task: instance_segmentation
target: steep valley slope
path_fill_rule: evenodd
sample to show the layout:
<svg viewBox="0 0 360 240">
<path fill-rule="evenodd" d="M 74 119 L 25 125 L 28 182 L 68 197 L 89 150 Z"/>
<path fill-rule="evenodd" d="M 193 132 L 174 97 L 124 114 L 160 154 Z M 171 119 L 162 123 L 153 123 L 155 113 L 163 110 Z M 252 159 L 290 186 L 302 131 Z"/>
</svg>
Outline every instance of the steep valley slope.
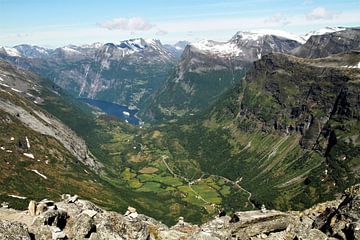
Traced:
<svg viewBox="0 0 360 240">
<path fill-rule="evenodd" d="M 248 194 L 244 191 L 218 177 L 209 176 L 198 179 L 202 175 L 198 165 L 187 159 L 183 159 L 184 163 L 189 163 L 197 174 L 189 178 L 177 173 L 175 163 L 164 138 L 155 131 L 150 131 L 128 124 L 81 103 L 50 81 L 27 71 L 20 70 L 5 62 L 0 62 L 1 80 L 0 85 L 1 139 L 1 200 L 9 202 L 13 206 L 24 208 L 28 198 L 39 200 L 44 197 L 58 199 L 63 192 L 75 193 L 104 207 L 114 210 L 124 210 L 130 203 L 141 211 L 172 225 L 180 215 L 192 222 L 198 223 L 204 221 L 218 210 L 227 198 L 238 198 L 237 208 L 251 209 L 251 204 L 247 201 Z"/>
<path fill-rule="evenodd" d="M 76 96 L 86 98 L 94 98 L 117 103 L 124 104 L 134 107 L 141 107 L 150 95 L 158 89 L 176 62 L 178 53 L 166 47 L 158 40 L 145 40 L 141 38 L 122 41 L 118 44 L 110 43 L 102 44 L 98 43 L 90 45 L 76 46 L 72 45 L 60 48 L 52 49 L 47 49 L 23 44 L 10 49 L 17 54 L 8 54 L 5 50 L 0 47 L 0 58 L 14 64 L 23 69 L 30 70 L 38 74 L 51 80 L 59 86 Z"/>
<path fill-rule="evenodd" d="M 189 157 L 199 163 L 202 170 L 209 174 L 220 175 L 237 182 L 252 193 L 252 201 L 258 206 L 264 204 L 279 209 L 301 209 L 323 200 L 332 198 L 339 192 L 350 185 L 359 182 L 360 149 L 358 136 L 359 130 L 359 78 L 360 70 L 358 66 L 360 59 L 359 50 L 322 59 L 307 59 L 281 54 L 270 54 L 255 63 L 242 82 L 230 92 L 203 119 L 181 120 L 177 126 L 163 126 L 163 131 L 171 138 L 177 140 Z"/>
<path fill-rule="evenodd" d="M 163 85 L 155 92 L 141 111 L 140 114 L 146 121 L 157 122 L 167 120 L 174 120 L 191 115 L 200 115 L 209 109 L 222 95 L 236 84 L 240 82 L 247 70 L 251 67 L 251 63 L 259 59 L 264 55 L 273 52 L 287 53 L 300 46 L 298 39 L 282 32 L 273 32 L 238 32 L 228 42 L 220 42 L 205 40 L 195 43 L 189 44 L 185 49 L 179 62 L 172 73 L 165 81 Z"/>
<path fill-rule="evenodd" d="M 24 200 L 13 196 L 23 196 L 37 200 L 46 197 L 57 200 L 61 193 L 77 194 L 109 209 L 122 211 L 129 205 L 136 207 L 139 211 L 172 225 L 180 215 L 192 223 L 204 222 L 223 208 L 229 212 L 258 209 L 263 203 L 267 208 L 286 209 L 303 209 L 321 201 L 332 199 L 346 188 L 359 182 L 360 151 L 359 142 L 360 90 L 359 46 L 351 41 L 345 41 L 346 47 L 331 45 L 334 49 L 325 48 L 327 53 L 318 58 L 307 55 L 303 58 L 282 53 L 264 52 L 260 57 L 258 47 L 248 55 L 253 59 L 235 71 L 237 62 L 211 57 L 187 48 L 183 56 L 190 55 L 189 62 L 180 62 L 178 68 L 187 67 L 186 79 L 191 81 L 216 80 L 226 75 L 226 86 L 220 94 L 216 89 L 209 95 L 187 94 L 176 95 L 179 85 L 162 93 L 176 101 L 163 101 L 170 106 L 157 112 L 162 120 L 175 119 L 154 124 L 147 124 L 142 128 L 128 124 L 79 102 L 52 82 L 3 62 L 0 67 L 1 148 L 1 171 L 5 173 L 1 179 L 1 199 L 24 207 Z M 331 33 L 309 48 L 320 48 L 334 38 L 353 30 L 346 30 L 336 34 Z M 288 53 L 298 45 L 286 40 L 281 51 Z M 222 66 L 216 73 L 211 71 L 214 66 Z M 155 110 L 147 116 L 151 119 L 159 105 L 155 105 Z M 202 93 L 206 92 L 207 84 L 202 84 Z M 300 49 L 315 40 L 310 38 Z M 174 79 L 170 76 L 164 86 Z M 203 74 L 204 66 L 209 73 Z M 192 66 L 197 71 L 191 72 Z"/>
</svg>

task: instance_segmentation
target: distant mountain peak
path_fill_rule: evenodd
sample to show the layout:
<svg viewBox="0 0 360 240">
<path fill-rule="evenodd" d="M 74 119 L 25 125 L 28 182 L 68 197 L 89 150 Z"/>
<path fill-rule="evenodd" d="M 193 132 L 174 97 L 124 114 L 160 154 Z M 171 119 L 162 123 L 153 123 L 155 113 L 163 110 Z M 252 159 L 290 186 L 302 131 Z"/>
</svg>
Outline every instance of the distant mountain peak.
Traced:
<svg viewBox="0 0 360 240">
<path fill-rule="evenodd" d="M 231 42 L 218 42 L 210 40 L 204 39 L 194 43 L 190 44 L 190 46 L 204 52 L 218 55 L 223 56 L 239 56 L 242 51 L 237 45 Z"/>
<path fill-rule="evenodd" d="M 303 38 L 297 35 L 282 30 L 270 29 L 259 29 L 261 30 L 241 31 L 237 32 L 230 41 L 233 41 L 241 39 L 244 40 L 251 40 L 255 41 L 267 35 L 271 36 L 275 36 L 279 37 L 296 41 L 300 43 L 304 43 L 305 41 Z"/>
<path fill-rule="evenodd" d="M 139 51 L 149 47 L 149 46 L 153 46 L 162 45 L 160 41 L 159 40 L 151 39 L 146 39 L 146 40 L 142 38 L 137 38 L 133 39 L 130 39 L 122 41 L 116 46 L 119 48 L 127 49 L 135 51 Z"/>
<path fill-rule="evenodd" d="M 9 56 L 14 57 L 21 57 L 22 55 L 20 51 L 19 51 L 15 48 L 0 46 L 0 54 L 1 52 L 4 53 Z"/>
<path fill-rule="evenodd" d="M 304 39 L 307 40 L 312 36 L 317 35 L 323 35 L 329 33 L 337 32 L 342 31 L 347 29 L 343 27 L 326 27 L 324 28 L 320 28 L 322 29 L 312 31 L 308 33 L 303 36 Z"/>
</svg>

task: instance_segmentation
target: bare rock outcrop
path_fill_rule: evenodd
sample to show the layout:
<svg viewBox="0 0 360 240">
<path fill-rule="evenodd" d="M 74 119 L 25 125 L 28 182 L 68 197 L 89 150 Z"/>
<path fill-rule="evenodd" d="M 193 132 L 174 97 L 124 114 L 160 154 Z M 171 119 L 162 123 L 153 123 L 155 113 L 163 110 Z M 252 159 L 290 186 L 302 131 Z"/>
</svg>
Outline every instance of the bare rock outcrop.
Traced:
<svg viewBox="0 0 360 240">
<path fill-rule="evenodd" d="M 29 240 L 31 239 L 28 230 L 27 226 L 25 224 L 13 221 L 3 220 L 0 219 L 0 239 L 9 240 Z"/>
<path fill-rule="evenodd" d="M 274 210 L 262 210 L 242 212 L 236 212 L 231 216 L 219 216 L 199 226 L 186 222 L 184 218 L 180 217 L 178 223 L 170 228 L 153 218 L 137 213 L 135 208 L 129 207 L 124 215 L 114 212 L 104 210 L 92 203 L 78 198 L 78 196 L 63 195 L 63 201 L 56 203 L 45 199 L 38 203 L 31 201 L 29 205 L 29 210 L 24 212 L 16 211 L 12 209 L 2 209 L 0 213 L 0 239 L 31 239 L 60 239 L 85 239 L 98 240 L 102 239 L 157 240 L 231 240 L 235 239 L 250 240 L 268 239 L 273 240 L 310 240 L 317 239 L 322 240 L 333 239 L 351 240 L 360 238 L 360 185 L 356 185 L 348 190 L 341 199 L 322 203 L 301 212 L 282 212 Z"/>
</svg>

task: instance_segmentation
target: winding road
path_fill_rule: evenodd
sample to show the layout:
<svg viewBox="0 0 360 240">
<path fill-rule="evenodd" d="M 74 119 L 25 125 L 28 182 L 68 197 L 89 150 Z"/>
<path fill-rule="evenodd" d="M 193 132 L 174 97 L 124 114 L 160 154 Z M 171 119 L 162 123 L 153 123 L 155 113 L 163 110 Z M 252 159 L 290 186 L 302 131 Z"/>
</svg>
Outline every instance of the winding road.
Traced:
<svg viewBox="0 0 360 240">
<path fill-rule="evenodd" d="M 170 168 L 166 161 L 167 158 L 168 160 L 168 156 L 164 155 L 162 157 L 162 160 L 164 164 L 168 170 L 174 177 L 178 177 L 182 179 L 187 182 L 189 187 L 194 193 L 197 197 L 197 198 L 202 200 L 203 201 L 208 204 L 212 204 L 206 200 L 190 186 L 196 182 L 201 180 L 201 178 L 191 181 L 190 181 L 185 177 L 178 175 Z M 235 182 L 225 177 L 217 175 L 209 175 L 213 177 L 222 178 L 226 183 L 230 183 L 234 186 L 240 189 L 248 194 L 248 196 L 247 201 L 251 204 L 254 209 L 256 209 L 256 207 L 251 201 L 252 193 L 240 186 L 237 181 Z"/>
</svg>

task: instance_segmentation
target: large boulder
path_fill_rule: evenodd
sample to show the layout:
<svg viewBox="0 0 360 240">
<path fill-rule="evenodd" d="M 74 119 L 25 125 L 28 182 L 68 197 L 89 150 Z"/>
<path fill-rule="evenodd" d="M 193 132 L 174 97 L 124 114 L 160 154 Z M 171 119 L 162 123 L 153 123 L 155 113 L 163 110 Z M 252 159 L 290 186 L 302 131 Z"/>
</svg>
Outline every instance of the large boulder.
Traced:
<svg viewBox="0 0 360 240">
<path fill-rule="evenodd" d="M 27 226 L 24 224 L 18 222 L 5 220 L 0 220 L 0 239 L 3 240 L 31 240 L 28 230 Z"/>
<path fill-rule="evenodd" d="M 113 239 L 113 240 L 117 239 L 140 240 L 146 240 L 149 236 L 149 232 L 148 228 L 145 223 L 138 219 L 133 219 L 130 221 L 120 214 L 113 212 L 107 212 L 96 216 L 96 237 L 98 237 L 93 239 Z"/>
<path fill-rule="evenodd" d="M 71 239 L 80 239 L 89 238 L 93 232 L 96 232 L 96 226 L 93 218 L 88 215 L 89 214 L 83 213 L 79 215 L 74 219 L 73 218 L 73 223 L 71 227 L 70 226 L 69 234 L 68 234 Z"/>
<path fill-rule="evenodd" d="M 66 211 L 60 209 L 58 210 L 49 210 L 45 212 L 36 218 L 34 220 L 33 224 L 35 227 L 44 225 L 55 226 L 61 229 L 64 229 L 66 225 L 66 222 L 69 216 L 68 215 Z"/>
<path fill-rule="evenodd" d="M 253 211 L 236 213 L 239 217 L 240 221 L 231 225 L 230 228 L 230 236 L 235 236 L 239 239 L 249 239 L 252 237 L 268 233 L 285 231 L 289 226 L 298 224 L 298 219 L 292 215 L 272 210 L 265 213 L 260 211 Z"/>
<path fill-rule="evenodd" d="M 36 214 L 36 209 L 37 205 L 36 201 L 32 200 L 29 202 L 28 209 L 28 211 L 31 216 L 35 216 Z"/>
<path fill-rule="evenodd" d="M 316 218 L 314 222 L 314 227 L 320 230 L 330 236 L 345 239 L 360 239 L 354 236 L 359 236 L 360 226 L 359 227 L 360 217 L 360 185 L 356 185 L 348 190 L 345 195 L 344 199 L 341 203 L 337 208 L 325 211 Z"/>
</svg>

